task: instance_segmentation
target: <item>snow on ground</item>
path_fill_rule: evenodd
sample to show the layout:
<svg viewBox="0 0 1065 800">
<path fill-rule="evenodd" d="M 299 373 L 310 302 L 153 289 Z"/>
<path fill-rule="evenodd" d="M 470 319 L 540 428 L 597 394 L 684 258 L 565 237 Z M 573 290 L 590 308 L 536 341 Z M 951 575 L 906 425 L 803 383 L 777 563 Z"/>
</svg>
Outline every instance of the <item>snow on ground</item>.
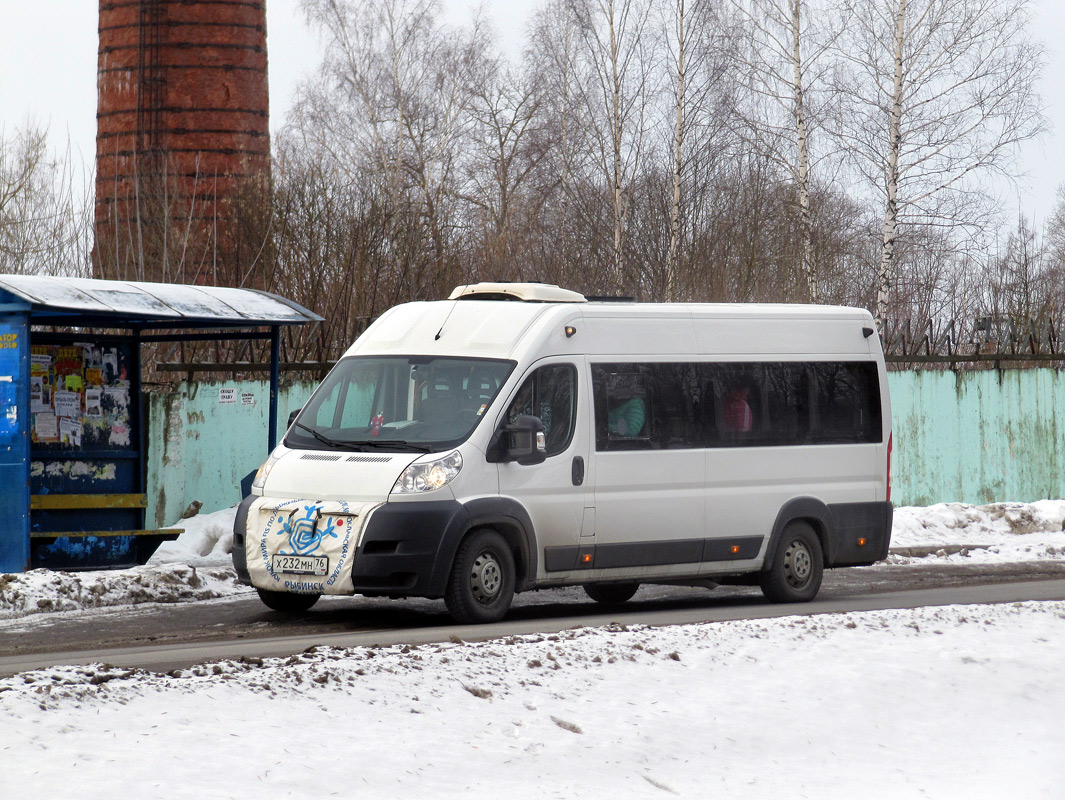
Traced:
<svg viewBox="0 0 1065 800">
<path fill-rule="evenodd" d="M 685 797 L 867 799 L 924 797 L 975 800 L 1060 798 L 1065 780 L 1065 696 L 1059 666 L 1065 662 L 1065 602 L 964 606 L 651 628 L 615 626 L 468 644 L 338 650 L 320 648 L 286 659 L 218 663 L 164 676 L 97 666 L 53 668 L 0 680 L 0 786 L 5 797 L 78 796 L 82 800 L 120 796 L 143 798 L 603 798 Z"/>
</svg>

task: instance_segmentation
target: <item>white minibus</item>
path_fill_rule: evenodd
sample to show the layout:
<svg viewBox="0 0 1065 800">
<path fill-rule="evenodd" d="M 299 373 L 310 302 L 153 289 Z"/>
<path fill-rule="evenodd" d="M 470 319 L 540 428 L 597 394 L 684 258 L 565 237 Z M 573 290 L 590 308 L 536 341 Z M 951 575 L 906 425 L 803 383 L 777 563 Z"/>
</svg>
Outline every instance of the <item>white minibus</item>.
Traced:
<svg viewBox="0 0 1065 800">
<path fill-rule="evenodd" d="M 579 584 L 596 602 L 621 603 L 643 583 L 706 586 L 725 583 L 757 584 L 771 602 L 810 601 L 819 592 L 824 568 L 871 564 L 886 557 L 890 538 L 890 410 L 883 353 L 869 313 L 864 309 L 801 305 L 669 304 L 598 301 L 544 284 L 484 283 L 457 288 L 446 301 L 408 303 L 388 310 L 356 340 L 290 423 L 287 434 L 259 470 L 236 516 L 233 558 L 238 575 L 275 611 L 306 611 L 323 594 L 443 598 L 451 615 L 462 624 L 502 619 L 517 592 Z"/>
</svg>

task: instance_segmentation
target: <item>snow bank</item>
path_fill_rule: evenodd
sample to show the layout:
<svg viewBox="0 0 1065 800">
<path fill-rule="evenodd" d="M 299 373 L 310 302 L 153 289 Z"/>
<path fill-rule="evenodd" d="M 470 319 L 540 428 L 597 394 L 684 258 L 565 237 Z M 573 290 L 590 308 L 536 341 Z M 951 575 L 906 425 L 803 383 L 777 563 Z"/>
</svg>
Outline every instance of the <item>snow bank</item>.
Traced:
<svg viewBox="0 0 1065 800">
<path fill-rule="evenodd" d="M 154 602 L 171 603 L 210 599 L 251 591 L 237 582 L 231 559 L 233 523 L 236 507 L 185 519 L 170 526 L 184 528 L 185 532 L 176 540 L 163 543 L 146 566 L 120 570 L 65 572 L 40 569 L 18 574 L 0 574 L 0 619 L 42 612 L 67 611 Z"/>
<path fill-rule="evenodd" d="M 1065 559 L 1065 500 L 1044 500 L 1033 503 L 999 503 L 977 506 L 958 503 L 947 503 L 924 507 L 904 507 L 895 509 L 891 545 L 894 551 L 913 549 L 930 552 L 924 559 L 894 554 L 889 557 L 888 564 L 920 563 L 923 559 L 967 563 Z"/>
<path fill-rule="evenodd" d="M 1015 544 L 1020 537 L 1047 534 L 1061 534 L 1065 525 L 1065 500 L 1044 500 L 1033 503 L 999 503 L 977 506 L 958 503 L 946 503 L 925 507 L 903 507 L 895 509 L 892 537 L 892 547 L 906 547 L 930 545 Z"/>
<path fill-rule="evenodd" d="M 450 798 L 484 796 L 514 798 L 742 797 L 748 800 L 955 797 L 979 800 L 1060 798 L 1065 779 L 1065 694 L 1059 672 L 1065 656 L 1065 602 L 964 606 L 649 628 L 622 626 L 468 643 L 345 650 L 315 648 L 292 658 L 217 663 L 165 676 L 99 666 L 52 668 L 0 680 L 0 750 L 4 755 L 4 787 L 12 797 L 65 796 L 75 784 L 79 798 L 268 797 Z"/>
<path fill-rule="evenodd" d="M 177 563 L 120 570 L 68 573 L 38 569 L 26 573 L 0 575 L 0 619 L 42 612 L 67 611 L 145 603 L 172 603 L 216 598 L 250 590 L 237 584 L 234 571 L 230 568 L 202 568 Z"/>
<path fill-rule="evenodd" d="M 180 520 L 167 527 L 184 528 L 184 532 L 175 540 L 163 543 L 152 556 L 148 563 L 154 565 L 177 562 L 193 566 L 230 566 L 233 541 L 233 526 L 237 510 L 237 506 L 214 513 L 197 515 L 190 518 Z"/>
</svg>

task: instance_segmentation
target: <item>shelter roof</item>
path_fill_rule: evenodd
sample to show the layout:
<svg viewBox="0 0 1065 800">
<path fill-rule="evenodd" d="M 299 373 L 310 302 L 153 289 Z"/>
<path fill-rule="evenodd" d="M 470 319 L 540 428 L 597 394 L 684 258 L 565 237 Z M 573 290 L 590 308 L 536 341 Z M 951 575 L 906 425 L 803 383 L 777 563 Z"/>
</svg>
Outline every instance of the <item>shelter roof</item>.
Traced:
<svg viewBox="0 0 1065 800">
<path fill-rule="evenodd" d="M 236 328 L 317 323 L 323 321 L 320 316 L 289 300 L 265 291 L 224 287 L 47 276 L 0 274 L 0 309 L 30 305 L 31 324 L 144 329 L 179 328 Z"/>
</svg>

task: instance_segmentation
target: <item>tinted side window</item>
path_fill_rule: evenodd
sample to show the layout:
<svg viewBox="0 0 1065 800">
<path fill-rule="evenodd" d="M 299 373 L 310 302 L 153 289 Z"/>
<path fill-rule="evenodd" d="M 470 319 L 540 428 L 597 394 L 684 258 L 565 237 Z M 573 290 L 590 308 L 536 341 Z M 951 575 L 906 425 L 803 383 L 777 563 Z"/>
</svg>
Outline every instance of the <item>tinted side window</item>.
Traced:
<svg viewBox="0 0 1065 800">
<path fill-rule="evenodd" d="M 870 443 L 881 441 L 881 410 L 877 366 L 871 362 L 724 362 L 720 363 L 613 363 L 592 365 L 597 450 L 629 450 L 655 448 L 777 446 L 811 444 Z"/>
<path fill-rule="evenodd" d="M 700 446 L 697 408 L 699 400 L 697 365 L 681 363 L 630 364 L 592 364 L 597 450 L 619 450 L 687 448 Z"/>
<path fill-rule="evenodd" d="M 520 415 L 532 415 L 540 418 L 544 425 L 548 457 L 563 452 L 568 446 L 572 438 L 575 424 L 577 391 L 576 369 L 570 365 L 561 364 L 541 367 L 531 374 L 521 386 L 507 410 L 506 419 L 511 423 Z"/>
<path fill-rule="evenodd" d="M 740 446 L 766 443 L 770 428 L 765 406 L 765 365 L 753 363 L 700 364 L 700 372 L 704 389 L 704 419 L 705 441 L 708 446 Z"/>
<path fill-rule="evenodd" d="M 812 434 L 815 443 L 868 443 L 881 441 L 881 411 L 878 376 L 875 364 L 867 362 L 850 363 L 828 362 L 816 362 L 809 365 L 814 380 L 817 412 Z"/>
<path fill-rule="evenodd" d="M 770 437 L 773 444 L 801 444 L 807 442 L 810 428 L 810 412 L 811 400 L 809 374 L 805 364 L 784 362 L 766 365 L 766 400 Z"/>
</svg>

